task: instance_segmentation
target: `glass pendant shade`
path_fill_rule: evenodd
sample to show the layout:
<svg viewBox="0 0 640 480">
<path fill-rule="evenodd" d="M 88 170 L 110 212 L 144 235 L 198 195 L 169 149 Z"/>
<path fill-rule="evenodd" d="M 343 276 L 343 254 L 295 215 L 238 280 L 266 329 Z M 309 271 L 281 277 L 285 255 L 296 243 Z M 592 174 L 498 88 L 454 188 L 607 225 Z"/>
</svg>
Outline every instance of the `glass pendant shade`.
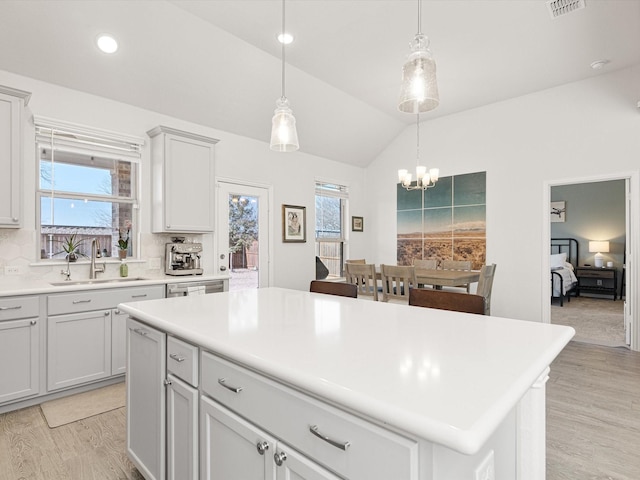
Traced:
<svg viewBox="0 0 640 480">
<path fill-rule="evenodd" d="M 299 149 L 299 145 L 296 127 L 296 121 L 288 101 L 286 97 L 282 97 L 276 101 L 276 107 L 272 121 L 272 128 L 270 146 L 271 150 L 282 152 L 292 152 Z"/>
<path fill-rule="evenodd" d="M 429 49 L 429 40 L 424 34 L 417 34 L 412 44 L 412 50 L 406 62 L 403 67 L 403 78 L 398 107 L 400 111 L 407 113 L 421 113 L 429 111 L 435 108 L 439 105 L 439 96 L 436 77 L 436 65 Z"/>
</svg>

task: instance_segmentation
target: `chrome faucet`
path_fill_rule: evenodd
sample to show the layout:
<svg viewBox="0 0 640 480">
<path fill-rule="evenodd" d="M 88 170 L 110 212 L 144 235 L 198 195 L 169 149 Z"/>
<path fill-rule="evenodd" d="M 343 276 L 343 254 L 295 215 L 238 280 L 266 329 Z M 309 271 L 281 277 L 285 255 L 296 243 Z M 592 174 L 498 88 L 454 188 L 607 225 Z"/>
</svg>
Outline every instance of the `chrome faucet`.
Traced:
<svg viewBox="0 0 640 480">
<path fill-rule="evenodd" d="M 103 262 L 102 266 L 96 266 L 96 259 L 101 257 L 98 239 L 94 238 L 91 245 L 91 258 L 89 278 L 92 279 L 97 279 L 97 273 L 104 273 L 106 268 L 106 262 Z"/>
</svg>

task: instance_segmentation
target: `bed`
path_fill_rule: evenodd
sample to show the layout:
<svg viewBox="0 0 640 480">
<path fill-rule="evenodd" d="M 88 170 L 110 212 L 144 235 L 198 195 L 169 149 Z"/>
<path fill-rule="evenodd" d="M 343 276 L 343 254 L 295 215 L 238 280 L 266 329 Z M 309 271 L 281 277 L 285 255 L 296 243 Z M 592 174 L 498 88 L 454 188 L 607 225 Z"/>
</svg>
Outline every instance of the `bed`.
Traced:
<svg viewBox="0 0 640 480">
<path fill-rule="evenodd" d="M 578 241 L 573 238 L 551 238 L 550 260 L 551 278 L 551 303 L 555 298 L 559 298 L 560 306 L 563 306 L 565 297 L 569 302 L 571 294 L 576 295 L 577 291 L 577 279 L 574 272 L 578 264 Z"/>
</svg>

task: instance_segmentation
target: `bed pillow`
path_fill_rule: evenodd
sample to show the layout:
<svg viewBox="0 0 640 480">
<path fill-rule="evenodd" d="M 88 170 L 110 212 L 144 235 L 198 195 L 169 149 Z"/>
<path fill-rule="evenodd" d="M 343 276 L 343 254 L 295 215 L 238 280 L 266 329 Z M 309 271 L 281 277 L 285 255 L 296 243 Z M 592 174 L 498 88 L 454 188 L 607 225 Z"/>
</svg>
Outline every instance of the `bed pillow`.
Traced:
<svg viewBox="0 0 640 480">
<path fill-rule="evenodd" d="M 562 253 L 558 254 L 554 254 L 550 255 L 550 268 L 553 269 L 563 268 L 566 261 L 566 258 L 567 254 L 565 253 Z"/>
</svg>

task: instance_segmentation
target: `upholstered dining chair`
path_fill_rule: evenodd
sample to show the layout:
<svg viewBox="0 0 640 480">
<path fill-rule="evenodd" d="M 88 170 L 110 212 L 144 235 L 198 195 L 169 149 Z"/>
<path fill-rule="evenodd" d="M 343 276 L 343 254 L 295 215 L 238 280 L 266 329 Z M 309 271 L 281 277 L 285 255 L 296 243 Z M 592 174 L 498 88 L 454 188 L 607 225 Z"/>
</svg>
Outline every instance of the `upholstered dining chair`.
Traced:
<svg viewBox="0 0 640 480">
<path fill-rule="evenodd" d="M 354 286 L 357 290 L 359 298 L 369 297 L 376 301 L 378 300 L 378 293 L 375 264 L 350 263 L 345 264 L 346 281 Z"/>
<path fill-rule="evenodd" d="M 409 293 L 411 288 L 417 288 L 417 282 L 414 266 L 394 266 L 381 264 L 382 301 L 386 302 L 390 299 L 398 300 L 408 304 Z"/>
<path fill-rule="evenodd" d="M 357 298 L 357 289 L 355 285 L 348 283 L 315 280 L 310 282 L 310 292 L 320 293 L 346 297 Z"/>
<path fill-rule="evenodd" d="M 481 295 L 485 300 L 485 315 L 490 315 L 490 307 L 492 287 L 493 282 L 496 268 L 496 264 L 491 264 L 489 265 L 485 265 L 481 268 L 480 275 L 476 291 L 476 295 Z"/>
<path fill-rule="evenodd" d="M 445 270 L 454 270 L 471 271 L 471 261 L 449 260 L 444 260 L 442 268 Z M 454 287 L 461 287 L 466 288 L 466 292 L 470 294 L 470 284 L 466 284 L 454 285 Z"/>
<path fill-rule="evenodd" d="M 480 295 L 459 292 L 429 289 L 411 289 L 409 296 L 409 305 L 423 307 L 484 315 L 485 313 L 485 299 Z"/>
</svg>

